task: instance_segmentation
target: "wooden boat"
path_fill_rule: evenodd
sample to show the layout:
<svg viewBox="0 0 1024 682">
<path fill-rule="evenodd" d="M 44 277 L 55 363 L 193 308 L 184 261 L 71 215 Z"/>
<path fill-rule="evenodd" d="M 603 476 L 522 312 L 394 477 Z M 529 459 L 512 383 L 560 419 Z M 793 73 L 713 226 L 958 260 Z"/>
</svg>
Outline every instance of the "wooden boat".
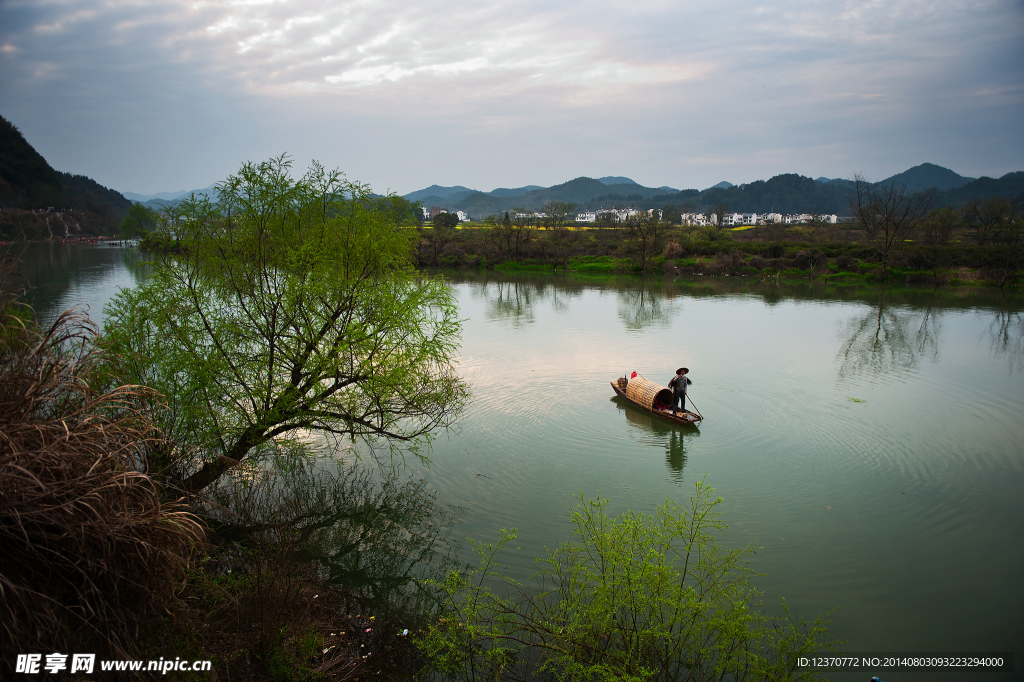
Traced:
<svg viewBox="0 0 1024 682">
<path fill-rule="evenodd" d="M 672 414 L 672 390 L 639 376 L 627 380 L 624 376 L 610 383 L 616 394 L 637 406 L 660 417 L 672 422 L 685 425 L 693 425 L 703 420 L 701 416 L 688 410 L 683 411 L 676 414 Z"/>
</svg>

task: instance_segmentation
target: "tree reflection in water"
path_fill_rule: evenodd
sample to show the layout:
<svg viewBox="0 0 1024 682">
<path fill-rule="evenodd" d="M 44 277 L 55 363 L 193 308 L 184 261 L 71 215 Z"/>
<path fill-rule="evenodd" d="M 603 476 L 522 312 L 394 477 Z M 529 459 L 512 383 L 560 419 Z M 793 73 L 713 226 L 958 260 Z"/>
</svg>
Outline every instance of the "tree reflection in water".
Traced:
<svg viewBox="0 0 1024 682">
<path fill-rule="evenodd" d="M 666 461 L 670 477 L 675 483 L 683 482 L 683 470 L 687 461 L 686 450 L 687 440 L 701 436 L 697 426 L 686 426 L 678 425 L 656 417 L 651 413 L 636 407 L 621 398 L 616 396 L 613 400 L 620 412 L 624 413 L 627 422 L 631 427 L 631 436 L 640 443 L 664 448 Z"/>
<path fill-rule="evenodd" d="M 210 496 L 197 501 L 215 531 L 214 542 L 222 546 L 237 543 L 256 550 L 256 563 L 263 548 L 263 560 L 271 569 L 281 560 L 313 565 L 322 582 L 341 588 L 381 613 L 427 613 L 433 596 L 425 588 L 424 579 L 442 580 L 449 570 L 458 567 L 449 535 L 452 524 L 465 510 L 441 500 L 423 481 L 402 475 L 396 468 L 370 468 L 357 463 L 325 460 L 266 470 L 250 467 L 214 489 Z"/>
<path fill-rule="evenodd" d="M 535 311 L 537 304 L 543 301 L 548 303 L 555 312 L 567 312 L 570 308 L 570 301 L 583 295 L 587 287 L 582 283 L 548 279 L 534 275 L 502 277 L 500 273 L 493 279 L 477 279 L 470 288 L 473 296 L 487 302 L 487 319 L 507 321 L 518 328 L 531 324 L 535 321 Z"/>
<path fill-rule="evenodd" d="M 611 276 L 602 280 L 563 274 L 482 272 L 468 271 L 452 275 L 453 281 L 469 282 L 472 296 L 487 301 L 487 317 L 521 327 L 535 323 L 536 308 L 544 302 L 557 312 L 568 312 L 573 300 L 596 288 L 616 294 L 619 318 L 628 331 L 640 331 L 669 326 L 680 308 L 679 298 L 706 299 L 737 294 L 758 296 L 768 307 L 789 301 L 831 301 L 845 304 L 866 303 L 868 312 L 854 316 L 842 327 L 839 377 L 912 371 L 923 358 L 939 359 L 943 314 L 948 311 L 983 310 L 996 313 L 987 335 L 994 356 L 1004 357 L 1012 370 L 1024 370 L 1024 320 L 1019 300 L 979 288 L 923 289 L 892 287 L 824 285 L 820 282 L 774 284 L 739 278 L 640 278 L 632 276 Z"/>
<path fill-rule="evenodd" d="M 1009 310 L 1001 307 L 995 311 L 995 316 L 988 328 L 990 346 L 993 357 L 1004 357 L 1011 373 L 1017 370 L 1024 370 L 1024 317 L 1020 311 Z"/>
<path fill-rule="evenodd" d="M 867 314 L 850 319 L 844 326 L 842 336 L 846 339 L 838 354 L 841 361 L 838 377 L 845 378 L 865 373 L 879 375 L 912 370 L 921 358 L 928 357 L 934 361 L 938 360 L 941 329 L 941 320 L 936 310 L 930 305 L 920 308 L 890 305 L 886 300 L 886 292 L 884 288 L 879 291 L 878 303 Z"/>
<path fill-rule="evenodd" d="M 638 331 L 656 326 L 667 327 L 677 310 L 673 298 L 674 293 L 670 285 L 667 288 L 664 280 L 655 281 L 642 279 L 631 286 L 621 287 L 618 292 L 619 305 L 618 314 L 627 329 Z"/>
<path fill-rule="evenodd" d="M 533 323 L 535 319 L 535 302 L 542 297 L 540 288 L 534 283 L 512 280 L 491 282 L 478 290 L 488 302 L 487 318 L 491 320 L 500 320 L 507 321 L 517 328 Z"/>
</svg>

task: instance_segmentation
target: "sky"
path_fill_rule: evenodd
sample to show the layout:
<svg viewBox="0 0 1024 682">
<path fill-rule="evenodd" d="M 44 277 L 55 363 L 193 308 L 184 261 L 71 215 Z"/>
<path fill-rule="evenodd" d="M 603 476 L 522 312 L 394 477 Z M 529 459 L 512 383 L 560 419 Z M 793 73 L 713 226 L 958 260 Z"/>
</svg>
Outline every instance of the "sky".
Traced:
<svg viewBox="0 0 1024 682">
<path fill-rule="evenodd" d="M 1024 0 L 926 1 L 779 0 L 775 2 L 624 0 L 474 2 L 470 0 L 0 0 L 0 113 L 58 170 L 86 175 L 111 188 L 145 194 L 205 187 L 237 171 L 241 164 L 288 153 L 299 175 L 313 159 L 381 192 L 407 193 L 434 184 L 480 189 L 558 184 L 580 176 L 625 175 L 644 185 L 703 189 L 724 179 L 737 184 L 785 173 L 879 180 L 926 161 L 971 177 L 1024 170 Z"/>
</svg>

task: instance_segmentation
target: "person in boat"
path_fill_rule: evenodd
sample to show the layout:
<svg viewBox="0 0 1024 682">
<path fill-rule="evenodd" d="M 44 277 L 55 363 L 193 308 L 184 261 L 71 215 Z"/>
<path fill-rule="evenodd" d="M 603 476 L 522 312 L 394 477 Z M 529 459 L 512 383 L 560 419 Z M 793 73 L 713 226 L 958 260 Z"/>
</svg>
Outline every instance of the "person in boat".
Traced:
<svg viewBox="0 0 1024 682">
<path fill-rule="evenodd" d="M 673 390 L 672 415 L 678 414 L 676 408 L 677 404 L 681 404 L 682 411 L 685 412 L 685 401 L 687 392 L 687 388 L 692 382 L 687 376 L 689 371 L 688 368 L 683 367 L 676 370 L 676 375 L 668 382 L 668 387 Z"/>
</svg>

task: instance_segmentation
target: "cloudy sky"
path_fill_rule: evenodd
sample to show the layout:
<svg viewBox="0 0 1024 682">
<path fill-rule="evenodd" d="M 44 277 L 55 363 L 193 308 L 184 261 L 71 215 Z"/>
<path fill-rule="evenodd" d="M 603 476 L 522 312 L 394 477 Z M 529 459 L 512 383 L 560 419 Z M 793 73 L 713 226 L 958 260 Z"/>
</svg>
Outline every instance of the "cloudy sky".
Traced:
<svg viewBox="0 0 1024 682">
<path fill-rule="evenodd" d="M 555 184 L 580 176 L 626 175 L 645 185 L 703 188 L 724 179 L 738 184 L 791 171 L 811 176 L 883 178 L 927 160 L 971 176 L 998 176 L 1024 167 L 1024 1 L 787 0 L 765 3 L 725 0 L 595 0 L 474 2 L 467 0 L 0 0 L 0 110 L 58 170 L 87 175 L 116 190 L 149 193 L 204 187 L 236 170 L 241 162 L 288 152 L 302 169 L 314 158 L 382 191 L 408 192 L 434 183 L 482 189 Z"/>
</svg>

